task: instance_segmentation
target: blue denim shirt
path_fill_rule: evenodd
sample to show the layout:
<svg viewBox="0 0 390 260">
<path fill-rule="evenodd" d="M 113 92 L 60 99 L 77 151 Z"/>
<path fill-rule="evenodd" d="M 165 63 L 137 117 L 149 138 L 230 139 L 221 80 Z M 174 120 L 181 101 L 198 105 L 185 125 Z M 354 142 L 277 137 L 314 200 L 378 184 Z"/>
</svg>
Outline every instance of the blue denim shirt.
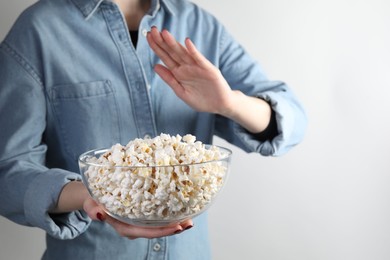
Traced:
<svg viewBox="0 0 390 260">
<path fill-rule="evenodd" d="M 0 47 L 0 214 L 19 224 L 43 228 L 47 233 L 47 248 L 43 259 L 199 259 L 204 260 L 210 258 L 206 213 L 194 220 L 194 228 L 179 235 L 156 239 L 144 239 L 130 240 L 121 237 L 107 224 L 90 220 L 83 211 L 55 215 L 48 213 L 55 205 L 62 188 L 68 181 L 80 179 L 77 161 L 79 154 L 91 149 L 111 146 L 116 143 L 124 144 L 137 137 L 154 136 L 162 132 L 172 134 L 192 134 L 205 143 L 211 143 L 213 135 L 217 135 L 248 152 L 256 152 L 266 156 L 276 156 L 284 153 L 301 141 L 306 124 L 306 118 L 301 106 L 289 88 L 282 82 L 269 81 L 259 66 L 231 36 L 213 16 L 191 3 L 181 0 L 153 0 L 151 11 L 141 20 L 137 47 L 133 47 L 126 24 L 120 11 L 113 2 L 101 0 L 41 0 L 21 14 Z M 189 36 L 197 47 L 222 73 L 232 88 L 269 101 L 276 115 L 278 134 L 273 140 L 262 142 L 232 121 L 213 114 L 196 112 L 179 99 L 172 91 L 153 71 L 154 64 L 161 62 L 148 46 L 145 35 L 152 25 L 167 29 L 181 42 Z"/>
</svg>

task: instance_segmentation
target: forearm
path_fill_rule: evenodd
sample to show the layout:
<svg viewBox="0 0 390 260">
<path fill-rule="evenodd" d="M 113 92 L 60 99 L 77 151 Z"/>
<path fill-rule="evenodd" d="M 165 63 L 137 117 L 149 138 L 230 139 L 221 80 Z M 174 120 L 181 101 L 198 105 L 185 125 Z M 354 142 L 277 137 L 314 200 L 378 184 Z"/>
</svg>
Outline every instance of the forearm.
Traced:
<svg viewBox="0 0 390 260">
<path fill-rule="evenodd" d="M 86 188 L 82 182 L 78 181 L 71 181 L 65 185 L 61 192 L 56 206 L 50 213 L 64 213 L 73 211 L 83 209 L 83 204 L 86 199 L 90 196 Z"/>
<path fill-rule="evenodd" d="M 232 91 L 231 100 L 229 103 L 229 108 L 224 110 L 224 111 L 221 115 L 229 118 L 239 124 L 247 130 L 252 133 L 259 133 L 266 129 L 270 121 L 272 111 L 270 106 L 267 102 L 262 99 L 245 95 L 240 91 Z"/>
</svg>

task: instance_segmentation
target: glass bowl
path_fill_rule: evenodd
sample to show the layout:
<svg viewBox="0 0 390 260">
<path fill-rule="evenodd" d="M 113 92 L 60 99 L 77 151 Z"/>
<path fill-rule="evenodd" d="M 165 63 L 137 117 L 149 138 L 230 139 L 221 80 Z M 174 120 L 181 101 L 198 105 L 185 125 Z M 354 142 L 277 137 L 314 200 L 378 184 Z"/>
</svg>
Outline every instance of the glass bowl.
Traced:
<svg viewBox="0 0 390 260">
<path fill-rule="evenodd" d="M 109 149 L 95 149 L 82 154 L 79 158 L 79 166 L 83 182 L 92 197 L 98 202 L 104 206 L 107 214 L 116 219 L 129 224 L 140 226 L 159 227 L 181 222 L 187 219 L 193 218 L 204 212 L 210 207 L 225 184 L 229 171 L 232 151 L 223 147 L 212 145 L 205 145 L 206 150 L 212 146 L 218 149 L 221 154 L 220 159 L 201 163 L 153 166 L 117 166 L 96 163 L 96 159 L 105 154 Z"/>
</svg>

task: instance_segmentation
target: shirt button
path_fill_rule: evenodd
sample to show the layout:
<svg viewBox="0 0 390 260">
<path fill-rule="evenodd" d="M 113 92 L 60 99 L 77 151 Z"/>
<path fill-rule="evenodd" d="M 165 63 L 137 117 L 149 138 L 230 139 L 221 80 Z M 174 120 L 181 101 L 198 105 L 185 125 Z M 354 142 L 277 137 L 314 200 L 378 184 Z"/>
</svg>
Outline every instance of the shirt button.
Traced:
<svg viewBox="0 0 390 260">
<path fill-rule="evenodd" d="M 153 246 L 153 250 L 157 252 L 158 251 L 161 249 L 161 245 L 158 243 L 157 243 Z"/>
<path fill-rule="evenodd" d="M 144 137 L 144 139 L 150 139 L 152 137 L 148 134 L 147 133 Z"/>
<path fill-rule="evenodd" d="M 143 29 L 142 32 L 143 36 L 147 37 L 145 36 L 147 36 L 147 32 L 149 32 L 145 29 Z"/>
</svg>

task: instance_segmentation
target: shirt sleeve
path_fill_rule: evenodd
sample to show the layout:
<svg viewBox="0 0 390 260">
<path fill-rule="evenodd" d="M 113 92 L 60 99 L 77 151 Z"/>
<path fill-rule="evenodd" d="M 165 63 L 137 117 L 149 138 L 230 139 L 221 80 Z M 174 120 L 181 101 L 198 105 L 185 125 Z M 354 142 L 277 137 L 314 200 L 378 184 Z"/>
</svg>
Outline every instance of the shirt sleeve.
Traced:
<svg viewBox="0 0 390 260">
<path fill-rule="evenodd" d="M 270 104 L 275 115 L 277 130 L 277 135 L 271 139 L 261 139 L 255 134 L 251 134 L 239 125 L 232 121 L 218 115 L 216 121 L 216 131 L 217 135 L 249 152 L 257 152 L 265 156 L 276 156 L 283 155 L 293 147 L 302 141 L 307 123 L 307 117 L 302 105 L 298 100 L 289 86 L 282 82 L 269 80 L 258 63 L 252 59 L 240 44 L 224 29 L 221 32 L 219 68 L 232 89 L 237 89 L 248 95 L 264 99 Z"/>
<path fill-rule="evenodd" d="M 80 175 L 60 169 L 48 169 L 45 165 L 45 159 L 47 148 L 42 139 L 46 125 L 46 107 L 45 96 L 42 83 L 39 76 L 35 71 L 19 54 L 4 42 L 0 46 L 0 124 L 1 128 L 0 149 L 0 214 L 14 222 L 24 225 L 42 228 L 51 236 L 61 239 L 71 239 L 85 231 L 91 221 L 83 211 L 77 211 L 65 214 L 52 215 L 48 212 L 55 207 L 60 193 L 64 185 L 73 180 L 80 180 Z"/>
</svg>

